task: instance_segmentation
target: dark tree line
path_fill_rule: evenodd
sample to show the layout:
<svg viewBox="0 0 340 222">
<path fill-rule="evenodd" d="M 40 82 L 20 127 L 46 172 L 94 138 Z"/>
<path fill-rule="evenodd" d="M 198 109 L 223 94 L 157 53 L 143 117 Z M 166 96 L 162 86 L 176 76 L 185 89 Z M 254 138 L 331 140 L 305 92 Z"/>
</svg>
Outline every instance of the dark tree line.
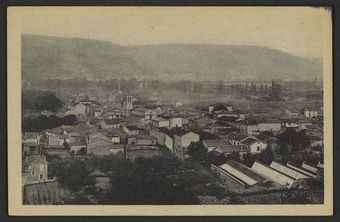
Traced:
<svg viewBox="0 0 340 222">
<path fill-rule="evenodd" d="M 62 103 L 56 96 L 53 92 L 45 91 L 36 91 L 30 90 L 32 91 L 23 91 L 22 94 L 22 109 L 25 110 L 46 110 L 56 112 L 62 105 Z"/>
<path fill-rule="evenodd" d="M 36 117 L 31 117 L 33 116 L 23 118 L 22 123 L 22 131 L 25 132 L 39 132 L 48 129 L 57 127 L 63 125 L 75 125 L 77 122 L 77 117 L 74 115 L 70 115 L 63 117 L 58 117 L 54 115 L 48 116 L 42 115 L 40 115 Z"/>
</svg>

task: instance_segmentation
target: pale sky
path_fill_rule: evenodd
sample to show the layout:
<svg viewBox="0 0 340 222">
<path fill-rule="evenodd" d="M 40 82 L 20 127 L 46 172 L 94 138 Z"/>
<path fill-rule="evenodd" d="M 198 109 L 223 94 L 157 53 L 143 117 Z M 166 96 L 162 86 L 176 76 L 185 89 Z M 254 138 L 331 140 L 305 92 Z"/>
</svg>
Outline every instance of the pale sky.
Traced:
<svg viewBox="0 0 340 222">
<path fill-rule="evenodd" d="M 22 32 L 26 34 L 34 34 L 65 37 L 77 37 L 104 40 L 123 45 L 137 45 L 171 43 L 217 44 L 232 45 L 258 45 L 277 49 L 297 55 L 308 57 L 322 57 L 323 49 L 323 30 L 329 16 L 326 10 L 307 7 L 255 7 L 251 8 L 231 7 L 210 7 L 206 8 L 200 7 L 179 7 L 96 7 L 92 8 L 88 7 L 47 7 L 33 8 L 28 7 L 23 9 Z"/>
</svg>

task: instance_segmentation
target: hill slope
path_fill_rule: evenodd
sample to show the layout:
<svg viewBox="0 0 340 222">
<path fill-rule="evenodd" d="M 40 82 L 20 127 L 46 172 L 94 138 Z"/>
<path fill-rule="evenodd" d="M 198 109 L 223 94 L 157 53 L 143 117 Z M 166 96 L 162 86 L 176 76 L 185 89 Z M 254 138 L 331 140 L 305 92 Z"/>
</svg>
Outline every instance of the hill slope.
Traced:
<svg viewBox="0 0 340 222">
<path fill-rule="evenodd" d="M 251 46 L 205 45 L 171 44 L 140 46 L 122 46 L 103 41 L 74 38 L 65 38 L 28 35 L 22 35 L 22 71 L 23 79 L 52 78 L 60 79 L 79 78 L 100 78 L 104 79 L 126 77 L 165 79 L 182 79 L 213 80 L 274 79 L 311 79 L 322 74 L 322 65 L 316 60 L 307 59 L 264 47 Z"/>
</svg>

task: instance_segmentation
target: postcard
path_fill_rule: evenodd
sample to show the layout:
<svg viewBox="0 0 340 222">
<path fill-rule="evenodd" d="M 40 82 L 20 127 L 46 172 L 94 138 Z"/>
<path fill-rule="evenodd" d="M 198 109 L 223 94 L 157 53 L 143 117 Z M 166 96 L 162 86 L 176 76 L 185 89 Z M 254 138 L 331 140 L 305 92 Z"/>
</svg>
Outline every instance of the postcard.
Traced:
<svg viewBox="0 0 340 222">
<path fill-rule="evenodd" d="M 8 7 L 8 182 L 9 215 L 49 215 L 118 216 L 123 215 L 241 216 L 246 215 L 333 215 L 332 54 L 332 17 L 330 8 L 302 7 L 45 7 L 16 7 Z"/>
</svg>

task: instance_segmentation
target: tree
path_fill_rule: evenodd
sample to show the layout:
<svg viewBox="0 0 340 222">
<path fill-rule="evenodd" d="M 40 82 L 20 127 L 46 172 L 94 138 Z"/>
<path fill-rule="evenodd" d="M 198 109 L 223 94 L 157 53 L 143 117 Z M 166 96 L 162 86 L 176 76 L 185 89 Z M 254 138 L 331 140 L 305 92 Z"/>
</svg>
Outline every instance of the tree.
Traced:
<svg viewBox="0 0 340 222">
<path fill-rule="evenodd" d="M 207 150 L 204 146 L 202 142 L 193 142 L 188 146 L 187 151 L 188 155 L 189 155 L 194 159 L 201 161 L 206 159 Z"/>
<path fill-rule="evenodd" d="M 59 181 L 68 188 L 73 191 L 79 191 L 82 187 L 87 186 L 92 186 L 94 185 L 94 181 L 90 176 L 91 171 L 89 167 L 84 160 L 77 158 L 71 158 L 62 162 L 57 168 L 58 170 L 55 171 Z"/>
<path fill-rule="evenodd" d="M 233 160 L 238 161 L 239 163 L 240 159 L 240 154 L 237 152 L 233 151 L 230 156 L 230 159 Z"/>
<path fill-rule="evenodd" d="M 266 149 L 256 156 L 256 160 L 257 159 L 261 162 L 265 164 L 270 165 L 273 160 L 274 156 L 274 153 L 273 153 L 271 148 L 268 146 Z"/>
<path fill-rule="evenodd" d="M 285 154 L 287 151 L 287 154 L 293 154 L 298 151 L 300 151 L 308 147 L 310 143 L 310 139 L 309 138 L 305 133 L 304 131 L 296 132 L 296 130 L 292 128 L 287 128 L 285 131 L 277 136 L 281 149 L 281 153 Z"/>
<path fill-rule="evenodd" d="M 247 166 L 250 167 L 252 166 L 255 161 L 255 160 L 254 156 L 250 153 L 246 153 L 248 154 L 244 155 L 242 163 Z"/>
</svg>

